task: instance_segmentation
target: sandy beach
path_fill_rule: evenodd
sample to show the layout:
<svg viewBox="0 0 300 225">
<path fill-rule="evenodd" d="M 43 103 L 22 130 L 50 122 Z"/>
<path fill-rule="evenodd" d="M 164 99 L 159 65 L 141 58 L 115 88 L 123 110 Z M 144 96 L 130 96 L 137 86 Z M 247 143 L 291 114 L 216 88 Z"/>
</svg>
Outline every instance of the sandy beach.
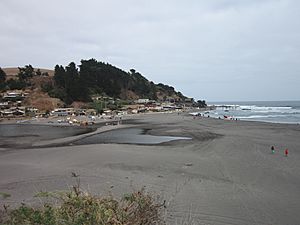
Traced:
<svg viewBox="0 0 300 225">
<path fill-rule="evenodd" d="M 145 129 L 146 133 L 152 135 L 188 137 L 193 139 L 172 141 L 154 145 L 136 144 L 107 144 L 69 145 L 58 147 L 44 147 L 53 144 L 70 141 L 75 137 L 39 141 L 32 144 L 33 148 L 0 148 L 0 192 L 12 195 L 5 199 L 0 197 L 0 204 L 18 205 L 22 202 L 30 204 L 37 204 L 41 200 L 33 196 L 40 191 L 47 191 L 66 190 L 74 184 L 74 180 L 71 176 L 72 171 L 80 175 L 82 188 L 96 194 L 106 194 L 111 192 L 117 196 L 145 186 L 147 190 L 160 196 L 161 201 L 166 200 L 167 205 L 165 215 L 168 224 L 255 225 L 300 225 L 300 125 L 237 121 L 227 121 L 209 118 L 196 118 L 182 114 L 159 113 L 140 115 L 130 117 L 126 124 L 106 127 L 100 132 L 112 129 L 125 129 L 132 126 Z M 289 156 L 285 158 L 284 153 L 285 148 L 289 148 Z M 275 154 L 271 153 L 271 145 L 275 145 Z"/>
</svg>

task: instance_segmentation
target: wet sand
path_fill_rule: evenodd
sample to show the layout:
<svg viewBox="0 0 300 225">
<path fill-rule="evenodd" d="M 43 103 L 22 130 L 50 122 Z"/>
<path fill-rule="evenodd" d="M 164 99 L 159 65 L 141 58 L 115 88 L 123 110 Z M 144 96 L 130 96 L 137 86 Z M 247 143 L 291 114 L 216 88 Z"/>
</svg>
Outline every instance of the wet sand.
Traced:
<svg viewBox="0 0 300 225">
<path fill-rule="evenodd" d="M 12 123 L 10 124 L 0 124 L 0 148 L 27 148 L 31 146 L 35 143 L 39 143 L 43 142 L 47 140 L 51 140 L 65 138 L 75 136 L 79 136 L 83 134 L 93 132 L 96 128 L 87 127 L 83 127 L 75 126 L 77 127 L 63 125 L 37 124 L 20 124 Z"/>
<path fill-rule="evenodd" d="M 300 125 L 295 125 L 237 121 L 226 121 L 209 118 L 193 119 L 193 117 L 174 114 L 135 115 L 133 122 L 135 127 L 147 129 L 147 134 L 155 135 L 191 137 L 191 140 L 185 140 L 173 141 L 155 145 L 113 144 L 99 144 L 21 149 L 9 149 L 5 151 L 0 151 L 0 192 L 9 193 L 12 197 L 5 199 L 0 199 L 0 204 L 4 203 L 14 205 L 23 202 L 34 204 L 38 203 L 41 199 L 33 198 L 34 194 L 39 191 L 51 191 L 67 189 L 75 183 L 70 173 L 74 172 L 80 175 L 81 183 L 83 188 L 97 194 L 105 194 L 112 192 L 118 196 L 124 193 L 146 186 L 147 190 L 160 195 L 161 199 L 167 201 L 166 218 L 169 224 L 206 224 L 221 225 L 225 224 L 246 225 L 296 225 L 300 224 L 300 218 L 299 214 L 300 202 Z M 284 157 L 284 148 L 289 148 L 290 156 Z M 275 145 L 275 154 L 271 154 L 271 145 Z"/>
</svg>

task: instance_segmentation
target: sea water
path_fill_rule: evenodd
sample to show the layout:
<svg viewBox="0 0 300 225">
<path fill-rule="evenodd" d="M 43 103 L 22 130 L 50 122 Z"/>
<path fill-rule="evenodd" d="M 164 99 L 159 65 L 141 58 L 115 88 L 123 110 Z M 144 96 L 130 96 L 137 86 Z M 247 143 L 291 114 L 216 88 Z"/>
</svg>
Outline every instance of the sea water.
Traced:
<svg viewBox="0 0 300 225">
<path fill-rule="evenodd" d="M 217 118 L 224 118 L 224 117 L 241 120 L 252 121 L 257 121 L 277 123 L 281 123 L 300 124 L 300 101 L 251 101 L 247 102 L 212 102 L 208 105 L 215 105 L 216 109 L 209 112 L 209 116 Z"/>
</svg>

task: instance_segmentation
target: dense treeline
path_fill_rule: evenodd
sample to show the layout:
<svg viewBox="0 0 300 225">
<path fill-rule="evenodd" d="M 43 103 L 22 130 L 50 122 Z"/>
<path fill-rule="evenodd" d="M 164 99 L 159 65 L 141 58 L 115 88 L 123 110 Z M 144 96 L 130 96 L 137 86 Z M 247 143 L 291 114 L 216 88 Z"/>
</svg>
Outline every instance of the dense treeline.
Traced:
<svg viewBox="0 0 300 225">
<path fill-rule="evenodd" d="M 162 91 L 170 96 L 176 94 L 180 99 L 185 97 L 180 93 L 175 92 L 174 88 L 166 85 L 160 84 L 157 85 L 149 81 L 138 72 L 133 69 L 130 70 L 130 72 L 126 72 L 116 67 L 106 63 L 96 61 L 94 58 L 89 60 L 82 60 L 78 70 L 75 63 L 71 62 L 68 66 L 64 67 L 60 65 L 55 65 L 54 80 L 54 85 L 43 86 L 44 88 L 51 96 L 60 98 L 61 99 L 68 104 L 72 103 L 74 101 L 82 101 L 86 102 L 91 100 L 90 95 L 104 95 L 116 98 L 126 99 L 129 98 L 129 93 L 133 93 L 140 98 L 147 98 L 157 100 L 157 91 Z"/>
</svg>

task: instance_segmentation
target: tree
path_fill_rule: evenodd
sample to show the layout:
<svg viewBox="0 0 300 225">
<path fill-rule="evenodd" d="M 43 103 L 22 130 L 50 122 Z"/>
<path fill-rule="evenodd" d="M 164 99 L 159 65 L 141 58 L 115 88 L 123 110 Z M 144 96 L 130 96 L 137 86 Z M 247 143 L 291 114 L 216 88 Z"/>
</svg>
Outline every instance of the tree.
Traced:
<svg viewBox="0 0 300 225">
<path fill-rule="evenodd" d="M 10 79 L 6 81 L 6 83 L 8 87 L 10 90 L 19 89 L 19 90 L 24 88 L 26 87 L 26 83 L 23 81 L 18 80 L 14 79 Z"/>
<path fill-rule="evenodd" d="M 77 99 L 77 95 L 81 94 L 80 93 L 78 82 L 79 76 L 78 71 L 74 62 L 72 62 L 66 67 L 65 80 L 65 90 L 67 94 L 66 104 L 71 104 L 73 101 Z"/>
<path fill-rule="evenodd" d="M 54 78 L 55 84 L 59 87 L 65 88 L 65 68 L 64 70 L 63 66 L 56 65 L 55 68 L 54 74 Z"/>
<path fill-rule="evenodd" d="M 64 68 L 63 66 L 56 65 L 55 67 L 54 78 L 54 85 L 55 83 L 53 90 L 50 90 L 49 94 L 54 97 L 60 98 L 63 101 L 68 104 L 70 104 L 74 101 L 82 101 L 86 102 L 91 100 L 89 96 L 89 91 L 84 78 L 80 76 L 80 74 L 74 62 L 71 62 L 69 65 Z"/>
<path fill-rule="evenodd" d="M 20 67 L 18 68 L 19 70 L 18 76 L 19 80 L 28 80 L 28 79 L 33 77 L 35 73 L 34 70 L 34 68 L 29 64 L 30 65 L 25 65 L 25 67 L 21 68 Z"/>
<path fill-rule="evenodd" d="M 134 69 L 130 69 L 131 74 L 135 74 L 136 72 L 136 70 Z"/>
<path fill-rule="evenodd" d="M 206 100 L 198 100 L 196 104 L 196 107 L 204 108 L 208 106 L 207 105 L 205 101 Z"/>
<path fill-rule="evenodd" d="M 4 83 L 6 79 L 6 74 L 2 69 L 0 66 L 0 83 Z"/>
<path fill-rule="evenodd" d="M 37 69 L 36 71 L 36 75 L 39 76 L 43 75 L 42 74 L 40 70 L 41 69 Z"/>
</svg>

